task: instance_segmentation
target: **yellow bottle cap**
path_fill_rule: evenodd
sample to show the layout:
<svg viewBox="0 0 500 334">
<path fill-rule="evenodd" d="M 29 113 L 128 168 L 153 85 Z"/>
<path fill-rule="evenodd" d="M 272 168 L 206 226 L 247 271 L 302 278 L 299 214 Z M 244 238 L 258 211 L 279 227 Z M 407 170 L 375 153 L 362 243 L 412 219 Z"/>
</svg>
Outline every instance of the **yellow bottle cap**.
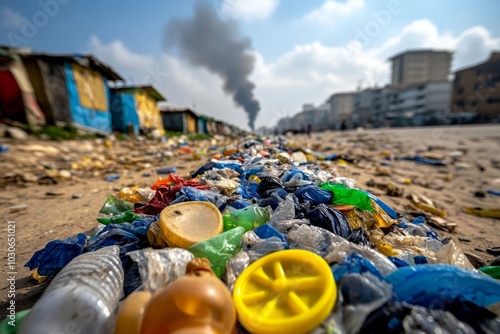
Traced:
<svg viewBox="0 0 500 334">
<path fill-rule="evenodd" d="M 160 212 L 159 226 L 164 235 L 168 245 L 171 247 L 187 248 L 196 243 L 209 239 L 222 233 L 223 229 L 223 223 L 221 214 L 216 206 L 208 202 L 200 202 L 192 201 L 172 205 L 167 207 Z"/>
<path fill-rule="evenodd" d="M 314 253 L 304 250 L 285 250 L 270 254 L 256 261 L 243 271 L 236 281 L 233 293 L 233 298 L 241 324 L 252 333 L 307 333 L 319 325 L 331 312 L 337 297 L 337 288 L 330 267 L 324 259 Z"/>
</svg>

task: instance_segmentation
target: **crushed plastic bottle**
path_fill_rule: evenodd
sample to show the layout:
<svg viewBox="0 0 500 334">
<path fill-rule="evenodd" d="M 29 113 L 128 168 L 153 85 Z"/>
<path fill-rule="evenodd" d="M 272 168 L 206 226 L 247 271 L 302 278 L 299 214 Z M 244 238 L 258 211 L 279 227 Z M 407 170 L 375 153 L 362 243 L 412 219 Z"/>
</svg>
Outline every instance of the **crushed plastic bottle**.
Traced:
<svg viewBox="0 0 500 334">
<path fill-rule="evenodd" d="M 119 256 L 119 248 L 115 246 L 110 246 L 91 253 L 86 253 L 74 259 L 54 278 L 41 297 L 33 307 L 20 328 L 20 334 L 43 333 L 65 333 L 70 332 L 93 333 L 111 333 L 114 326 L 114 312 L 122 292 L 124 280 L 124 275 Z"/>
</svg>

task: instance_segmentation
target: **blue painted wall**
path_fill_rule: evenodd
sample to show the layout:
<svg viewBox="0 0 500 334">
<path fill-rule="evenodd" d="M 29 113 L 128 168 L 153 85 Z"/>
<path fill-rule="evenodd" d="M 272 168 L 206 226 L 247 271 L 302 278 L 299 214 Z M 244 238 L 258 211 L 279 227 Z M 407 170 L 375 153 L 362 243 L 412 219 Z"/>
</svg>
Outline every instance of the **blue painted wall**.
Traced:
<svg viewBox="0 0 500 334">
<path fill-rule="evenodd" d="M 198 132 L 204 134 L 208 134 L 207 124 L 207 120 L 203 118 L 199 118 L 198 121 Z"/>
<path fill-rule="evenodd" d="M 122 132 L 127 134 L 128 128 L 127 129 L 128 124 L 133 124 L 135 133 L 139 133 L 139 118 L 137 113 L 135 99 L 133 94 L 129 94 L 122 92 L 115 92 L 111 91 L 110 94 L 111 99 L 111 103 L 110 107 L 112 118 L 112 124 L 113 130 Z"/>
<path fill-rule="evenodd" d="M 75 124 L 98 130 L 107 133 L 112 133 L 112 122 L 111 113 L 109 110 L 110 92 L 105 77 L 103 80 L 107 97 L 108 107 L 108 111 L 99 111 L 81 107 L 79 96 L 70 63 L 65 63 L 65 70 L 69 99 L 70 109 L 72 120 Z"/>
</svg>

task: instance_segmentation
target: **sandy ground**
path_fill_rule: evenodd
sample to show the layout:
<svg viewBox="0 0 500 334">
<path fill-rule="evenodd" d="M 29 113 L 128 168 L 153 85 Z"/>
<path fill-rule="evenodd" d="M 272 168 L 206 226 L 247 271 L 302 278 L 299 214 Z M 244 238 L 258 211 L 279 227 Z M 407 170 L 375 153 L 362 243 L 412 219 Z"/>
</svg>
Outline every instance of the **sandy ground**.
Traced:
<svg viewBox="0 0 500 334">
<path fill-rule="evenodd" d="M 405 197 L 409 194 L 424 195 L 447 212 L 446 220 L 458 225 L 453 233 L 438 231 L 442 236 L 449 235 L 464 251 L 477 255 L 488 264 L 494 257 L 486 252 L 488 247 L 500 246 L 500 220 L 477 217 L 463 213 L 463 207 L 500 207 L 500 198 L 487 194 L 484 198 L 475 197 L 473 193 L 490 189 L 500 190 L 500 168 L 493 160 L 500 159 L 500 125 L 483 126 L 455 126 L 449 127 L 371 130 L 361 132 L 349 131 L 344 133 L 332 132 L 313 134 L 311 139 L 303 134 L 287 138 L 296 142 L 300 147 L 313 149 L 324 154 L 335 153 L 358 159 L 358 163 L 341 165 L 336 162 L 319 162 L 323 168 L 337 171 L 341 176 L 350 177 L 357 181 L 356 187 L 368 189 L 397 210 L 406 210 L 412 202 Z M 104 147 L 103 143 L 93 141 L 61 143 L 31 139 L 23 142 L 2 138 L 0 142 L 10 144 L 10 152 L 0 155 L 0 177 L 10 176 L 41 163 L 44 167 L 36 168 L 54 169 L 61 168 L 49 164 L 64 164 L 70 170 L 68 162 L 64 158 L 65 153 L 86 146 L 91 153 L 78 153 L 81 158 L 98 154 L 104 157 L 104 169 L 90 172 L 73 171 L 71 179 L 52 185 L 45 185 L 17 180 L 16 184 L 6 182 L 0 184 L 1 250 L 0 318 L 5 318 L 7 302 L 7 221 L 16 221 L 16 309 L 20 310 L 31 307 L 44 290 L 45 284 L 40 285 L 32 278 L 29 270 L 23 266 L 36 250 L 43 248 L 47 242 L 92 229 L 97 223 L 95 219 L 106 197 L 126 186 L 151 186 L 158 176 L 155 171 L 157 167 L 175 165 L 180 176 L 187 176 L 206 160 L 193 160 L 191 154 L 176 153 L 172 158 L 157 158 L 144 152 L 163 152 L 164 144 L 128 142 L 114 142 L 111 148 Z M 399 156 L 416 154 L 438 157 L 449 162 L 462 151 L 457 163 L 441 167 L 418 164 L 412 161 L 386 160 L 382 153 Z M 366 186 L 369 179 L 378 184 L 392 183 L 405 193 L 401 197 L 388 197 L 383 189 Z M 21 146 L 36 145 L 56 147 L 59 152 L 50 156 L 22 151 Z M 103 179 L 106 172 L 116 172 L 123 176 L 118 180 L 109 183 Z M 19 212 L 11 212 L 11 206 L 26 204 L 28 208 Z M 135 157 L 133 163 L 123 160 L 129 156 Z M 412 179 L 410 184 L 399 183 L 404 179 Z M 82 198 L 72 199 L 73 194 L 82 194 Z M 199 145 L 209 146 L 211 142 L 207 141 Z M 116 165 L 113 160 L 123 162 Z"/>
</svg>

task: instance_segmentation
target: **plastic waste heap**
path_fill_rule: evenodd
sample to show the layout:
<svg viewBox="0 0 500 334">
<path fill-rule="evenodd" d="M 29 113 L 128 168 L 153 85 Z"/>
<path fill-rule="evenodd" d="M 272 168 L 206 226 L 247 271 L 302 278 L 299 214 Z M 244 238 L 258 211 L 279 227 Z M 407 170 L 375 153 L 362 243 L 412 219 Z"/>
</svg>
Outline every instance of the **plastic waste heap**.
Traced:
<svg viewBox="0 0 500 334">
<path fill-rule="evenodd" d="M 35 253 L 27 264 L 35 278 L 55 277 L 32 309 L 18 314 L 22 326 L 10 333 L 114 333 L 119 334 L 180 333 L 315 333 L 500 333 L 500 272 L 498 266 L 492 265 L 476 269 L 451 238 L 443 238 L 427 223 L 430 217 L 446 215 L 426 201 L 413 197 L 414 206 L 424 211 L 421 215 L 398 212 L 365 189 L 355 187 L 355 180 L 341 176 L 334 167 L 333 161 L 342 168 L 359 161 L 356 157 L 333 154 L 325 156 L 280 137 L 250 137 L 239 144 L 212 139 L 205 148 L 193 149 L 184 140 L 172 147 L 176 155 L 194 154 L 193 159 L 210 158 L 188 178 L 175 175 L 176 167 L 163 168 L 159 160 L 157 173 L 169 173 L 147 188 L 126 188 L 107 198 L 97 217 L 99 225 L 91 236 L 79 233 L 62 240 L 54 240 Z M 495 211 L 485 208 L 465 208 L 466 213 L 496 218 Z M 406 157 L 420 163 L 441 165 L 440 161 L 423 160 L 418 157 Z M 332 163 L 317 165 L 316 161 Z"/>
</svg>

